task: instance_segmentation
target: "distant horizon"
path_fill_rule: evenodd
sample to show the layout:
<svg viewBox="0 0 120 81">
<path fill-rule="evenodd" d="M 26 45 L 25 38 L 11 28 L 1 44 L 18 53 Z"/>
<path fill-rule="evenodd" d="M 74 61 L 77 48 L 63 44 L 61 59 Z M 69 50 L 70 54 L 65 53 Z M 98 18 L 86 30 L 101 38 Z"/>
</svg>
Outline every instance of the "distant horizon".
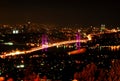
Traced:
<svg viewBox="0 0 120 81">
<path fill-rule="evenodd" d="M 119 24 L 120 18 L 120 6 L 118 2 L 114 1 L 90 1 L 84 0 L 86 1 L 78 0 L 68 0 L 48 1 L 30 0 L 10 0 L 12 1 L 6 0 L 0 0 L 0 11 L 1 9 L 0 16 L 0 23 L 9 23 L 7 24 L 23 23 L 29 21 L 39 23 L 53 23 L 64 24 L 69 23 L 86 24 L 92 24 L 96 25 L 103 24 Z"/>
<path fill-rule="evenodd" d="M 87 24 L 74 23 L 44 23 L 34 22 L 30 21 L 32 25 L 33 24 L 40 24 L 53 25 L 66 25 L 64 26 L 69 25 L 78 25 L 83 27 L 87 27 L 90 26 L 88 27 L 92 26 L 95 27 L 99 27 L 103 24 L 107 27 L 120 27 L 120 24 L 107 24 L 103 23 L 97 24 L 89 24 L 85 23 Z M 17 23 L 0 23 L 0 25 L 24 25 L 28 23 L 26 22 L 21 22 Z M 28 22 L 29 22 L 29 21 L 28 20 Z"/>
</svg>

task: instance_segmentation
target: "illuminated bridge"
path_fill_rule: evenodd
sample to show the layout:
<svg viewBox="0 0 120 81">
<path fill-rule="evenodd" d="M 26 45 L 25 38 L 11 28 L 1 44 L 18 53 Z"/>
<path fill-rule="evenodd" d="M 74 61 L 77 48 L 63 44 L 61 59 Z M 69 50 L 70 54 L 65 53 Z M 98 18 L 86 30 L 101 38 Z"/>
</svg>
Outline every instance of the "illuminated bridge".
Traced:
<svg viewBox="0 0 120 81">
<path fill-rule="evenodd" d="M 90 34 L 86 37 L 88 37 L 88 39 L 82 39 L 72 40 L 59 42 L 51 44 L 46 43 L 46 39 L 44 42 L 43 40 L 44 44 L 38 47 L 32 48 L 28 50 L 21 51 L 17 51 L 8 53 L 3 53 L 5 54 L 0 55 L 1 58 L 3 58 L 7 56 L 12 56 L 24 54 L 28 54 L 36 51 L 43 50 L 47 48 L 53 47 L 66 44 L 69 44 L 82 42 L 86 43 L 88 40 L 92 40 L 92 35 L 94 34 Z M 112 48 L 114 47 L 109 46 Z M 119 48 L 120 46 L 116 47 Z M 114 32 L 109 32 L 112 33 Z M 97 35 L 96 33 L 95 35 Z M 103 47 L 104 47 L 104 46 L 103 45 Z"/>
<path fill-rule="evenodd" d="M 89 40 L 85 39 L 81 40 L 83 39 L 79 40 L 76 40 L 64 41 L 51 44 L 47 45 L 43 46 L 36 47 L 34 48 L 29 49 L 31 50 L 18 51 L 7 53 L 2 54 L 4 55 L 0 55 L 1 58 L 8 56 L 13 56 L 18 55 L 31 53 L 36 51 L 45 49 L 46 47 L 47 46 L 47 48 L 48 48 L 52 47 L 66 44 L 70 44 L 80 42 L 84 42 L 85 43 Z"/>
</svg>

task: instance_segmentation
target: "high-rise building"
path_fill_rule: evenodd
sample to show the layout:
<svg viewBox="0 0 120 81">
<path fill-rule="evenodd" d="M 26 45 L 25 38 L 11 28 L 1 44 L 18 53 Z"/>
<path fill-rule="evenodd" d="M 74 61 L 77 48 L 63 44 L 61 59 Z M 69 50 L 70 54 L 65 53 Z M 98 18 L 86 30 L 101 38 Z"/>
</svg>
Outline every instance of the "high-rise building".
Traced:
<svg viewBox="0 0 120 81">
<path fill-rule="evenodd" d="M 99 31 L 103 32 L 105 29 L 105 24 L 101 24 L 101 30 Z"/>
</svg>

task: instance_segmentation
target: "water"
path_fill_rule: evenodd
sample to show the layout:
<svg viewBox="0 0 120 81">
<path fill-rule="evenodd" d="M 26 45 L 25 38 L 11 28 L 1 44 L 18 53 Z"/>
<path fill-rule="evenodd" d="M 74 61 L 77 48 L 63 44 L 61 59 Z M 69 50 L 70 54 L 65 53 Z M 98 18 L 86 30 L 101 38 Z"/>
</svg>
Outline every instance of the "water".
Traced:
<svg viewBox="0 0 120 81">
<path fill-rule="evenodd" d="M 68 52 L 76 49 L 75 48 L 74 46 L 73 48 L 63 47 L 65 46 L 57 48 L 58 47 L 49 48 L 47 52 L 45 51 L 37 51 L 30 54 L 16 56 L 12 57 L 8 57 L 4 59 L 1 59 L 0 71 L 2 76 L 4 76 L 9 75 L 7 76 L 12 77 L 17 80 L 14 81 L 17 81 L 18 79 L 22 79 L 24 78 L 29 76 L 27 75 L 33 75 L 33 71 L 36 74 L 40 74 L 38 75 L 42 78 L 45 76 L 49 79 L 55 80 L 70 81 L 75 78 L 74 75 L 77 71 L 79 74 L 81 73 L 88 67 L 93 66 L 98 68 L 96 69 L 101 69 L 105 70 L 110 71 L 112 66 L 112 62 L 118 59 L 120 59 L 120 54 L 119 56 L 120 49 L 114 49 L 114 50 L 109 47 L 100 47 L 94 48 L 86 47 L 87 51 L 85 53 L 74 55 L 68 55 Z M 24 67 L 19 67 L 22 65 L 24 65 Z M 96 70 L 95 72 L 99 71 L 100 70 Z"/>
</svg>

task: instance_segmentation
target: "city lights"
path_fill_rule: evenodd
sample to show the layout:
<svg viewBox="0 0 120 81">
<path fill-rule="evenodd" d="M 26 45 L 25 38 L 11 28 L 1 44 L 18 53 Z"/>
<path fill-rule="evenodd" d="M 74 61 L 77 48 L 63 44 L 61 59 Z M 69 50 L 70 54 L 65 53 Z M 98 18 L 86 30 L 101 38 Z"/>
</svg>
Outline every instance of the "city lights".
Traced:
<svg viewBox="0 0 120 81">
<path fill-rule="evenodd" d="M 102 69 L 105 70 L 104 75 L 106 71 L 109 74 L 109 77 L 111 77 L 111 73 L 113 68 L 117 68 L 118 67 L 114 64 L 120 61 L 116 61 L 119 59 L 120 43 L 119 38 L 120 40 L 120 31 L 119 33 L 118 28 L 116 29 L 110 29 L 103 25 L 102 28 L 100 26 L 99 28 L 92 26 L 89 28 L 75 28 L 77 29 L 71 28 L 59 28 L 59 30 L 55 27 L 52 28 L 46 27 L 48 25 L 44 25 L 45 27 L 39 29 L 38 27 L 34 27 L 35 23 L 32 27 L 32 23 L 26 23 L 28 24 L 25 26 L 20 25 L 21 29 L 19 28 L 14 28 L 12 25 L 11 29 L 17 29 L 13 32 L 11 31 L 1 34 L 0 42 L 2 49 L 1 47 L 0 61 L 1 59 L 0 71 L 0 75 L 5 77 L 3 78 L 10 77 L 9 73 L 13 73 L 14 76 L 12 76 L 11 81 L 14 77 L 18 77 L 15 79 L 23 80 L 24 78 L 23 79 L 24 76 L 26 80 L 29 76 L 29 78 L 33 78 L 35 79 L 31 81 L 42 79 L 40 80 L 52 80 L 69 81 L 67 80 L 79 81 L 82 77 L 85 81 L 89 81 L 89 79 L 94 80 L 94 76 L 97 71 L 103 72 Z M 29 29 L 25 30 L 27 26 L 29 26 Z M 102 77 L 100 74 L 97 76 Z M 37 75 L 39 76 L 35 78 L 36 74 Z M 45 32 L 43 33 L 38 33 L 40 32 Z M 6 73 L 6 75 L 2 74 Z M 10 80 L 10 78 L 7 79 Z M 35 31 L 32 30 L 34 29 Z M 15 31 L 18 30 L 20 31 Z"/>
<path fill-rule="evenodd" d="M 47 0 L 0 0 L 0 81 L 120 81 L 120 3 L 117 1 L 105 1 L 107 0 L 102 1 L 96 0 L 97 1 L 85 0 L 55 0 L 57 1 Z"/>
</svg>

